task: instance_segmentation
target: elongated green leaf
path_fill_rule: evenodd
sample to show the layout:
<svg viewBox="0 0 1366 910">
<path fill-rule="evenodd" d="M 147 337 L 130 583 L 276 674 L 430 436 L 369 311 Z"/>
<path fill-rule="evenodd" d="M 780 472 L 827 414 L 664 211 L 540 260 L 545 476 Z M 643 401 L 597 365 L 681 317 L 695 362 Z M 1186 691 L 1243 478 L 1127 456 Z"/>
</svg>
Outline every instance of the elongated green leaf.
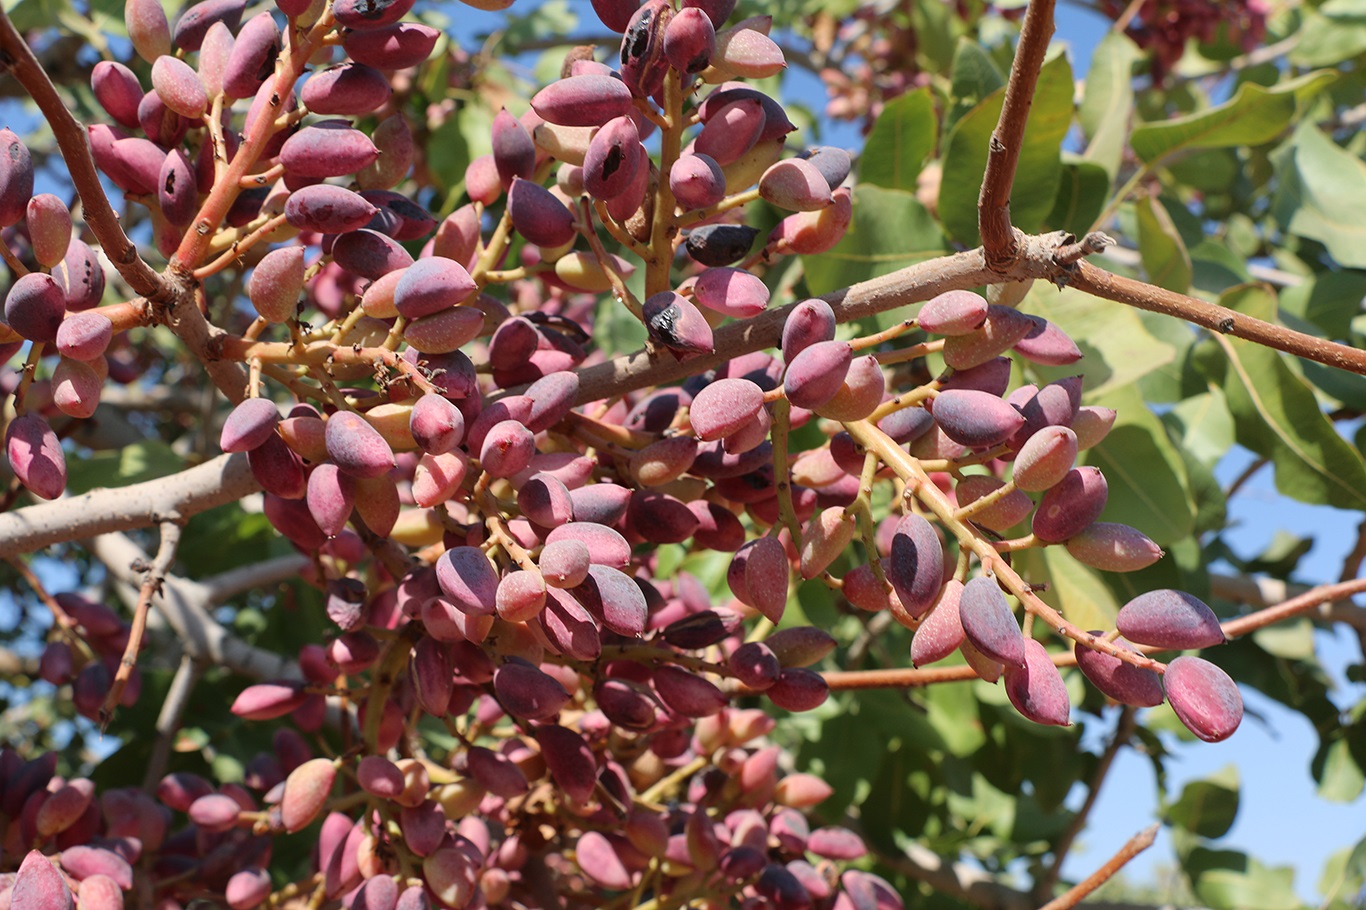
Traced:
<svg viewBox="0 0 1366 910">
<path fill-rule="evenodd" d="M 933 151 L 937 142 L 937 124 L 933 99 L 927 87 L 898 96 L 889 101 L 879 115 L 860 157 L 859 176 L 862 182 L 915 193 L 918 177 L 925 160 Z"/>
<path fill-rule="evenodd" d="M 1101 166 L 1089 161 L 1064 161 L 1059 181 L 1058 191 L 1054 206 L 1046 220 L 1046 227 L 1057 230 L 1065 230 L 1080 236 L 1089 231 L 1105 204 L 1110 185 L 1110 178 Z"/>
<path fill-rule="evenodd" d="M 1117 173 L 1124 153 L 1129 123 L 1134 108 L 1133 65 L 1141 54 L 1133 40 L 1124 34 L 1111 31 L 1096 45 L 1087 75 L 1085 91 L 1079 112 L 1079 118 L 1088 140 L 1084 158 L 1101 166 L 1111 178 Z"/>
<path fill-rule="evenodd" d="M 1235 422 L 1237 442 L 1274 462 L 1276 487 L 1281 493 L 1303 502 L 1356 509 L 1366 508 L 1366 466 L 1360 453 L 1341 437 L 1320 408 L 1309 385 L 1286 365 L 1284 355 L 1250 342 L 1219 336 L 1228 361 L 1224 376 L 1224 391 Z M 1274 314 L 1275 300 L 1270 291 L 1259 285 L 1232 290 L 1221 299 L 1224 305 L 1264 319 Z"/>
<path fill-rule="evenodd" d="M 1011 197 L 1011 216 L 1015 225 L 1025 231 L 1035 231 L 1054 206 L 1061 172 L 1060 149 L 1072 119 L 1074 93 L 1071 68 L 1064 55 L 1047 62 L 1042 69 L 1026 129 Z M 991 134 L 999 119 L 1005 91 L 999 89 L 963 116 L 952 129 L 944 153 L 944 163 L 939 200 L 939 211 L 948 234 L 955 240 L 969 246 L 978 244 L 977 201 L 985 170 Z"/>
<path fill-rule="evenodd" d="M 1132 384 L 1118 388 L 1093 402 L 1116 409 L 1118 415 L 1114 428 L 1099 445 L 1083 453 L 1081 461 L 1100 468 L 1107 479 L 1109 495 L 1102 519 L 1128 524 L 1142 531 L 1160 545 L 1165 546 L 1187 536 L 1193 527 L 1195 507 L 1189 488 L 1184 461 L 1169 440 L 1161 421 L 1152 412 Z"/>
<path fill-rule="evenodd" d="M 1316 10 L 1306 9 L 1304 24 L 1300 32 L 1300 39 L 1288 56 L 1292 63 L 1302 66 L 1335 66 L 1356 56 L 1366 50 L 1366 13 L 1359 10 L 1333 14 L 1331 2 Z"/>
<path fill-rule="evenodd" d="M 1150 282 L 1168 290 L 1184 293 L 1189 289 L 1193 272 L 1190 256 L 1165 207 L 1156 199 L 1150 196 L 1141 198 L 1135 204 L 1140 256 Z"/>
<path fill-rule="evenodd" d="M 1344 150 L 1316 128 L 1306 123 L 1296 131 L 1293 141 L 1273 157 L 1280 180 L 1273 205 L 1276 218 L 1287 231 L 1322 242 L 1341 265 L 1366 269 L 1366 165 L 1355 155 Z"/>
<path fill-rule="evenodd" d="M 1282 83 L 1271 89 L 1245 82 L 1228 102 L 1201 112 L 1158 123 L 1149 123 L 1135 129 L 1131 136 L 1131 144 L 1135 152 L 1143 161 L 1151 163 L 1175 152 L 1192 149 L 1256 145 L 1271 141 L 1292 123 L 1299 103 L 1311 97 L 1336 78 L 1332 72 L 1322 71 Z"/>
<path fill-rule="evenodd" d="M 911 193 L 861 183 L 854 191 L 854 213 L 852 222 L 845 236 L 832 250 L 819 255 L 802 257 L 808 288 L 813 294 L 823 294 L 945 253 L 947 245 L 933 217 Z"/>
<path fill-rule="evenodd" d="M 951 107 L 946 113 L 944 126 L 946 133 L 965 114 L 994 92 L 1000 90 L 1005 84 L 1005 76 L 979 42 L 964 38 L 955 45 L 950 81 Z"/>
</svg>

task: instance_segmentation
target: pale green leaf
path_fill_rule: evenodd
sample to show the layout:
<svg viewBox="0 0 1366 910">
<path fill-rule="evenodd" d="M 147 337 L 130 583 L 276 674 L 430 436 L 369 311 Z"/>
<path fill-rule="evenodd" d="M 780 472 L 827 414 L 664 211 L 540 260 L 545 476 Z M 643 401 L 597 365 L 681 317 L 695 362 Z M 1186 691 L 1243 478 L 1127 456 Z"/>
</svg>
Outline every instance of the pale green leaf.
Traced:
<svg viewBox="0 0 1366 910">
<path fill-rule="evenodd" d="M 1353 154 L 1341 148 L 1315 127 L 1307 123 L 1296 131 L 1293 141 L 1274 156 L 1280 181 L 1273 205 L 1277 219 L 1287 231 L 1321 242 L 1341 265 L 1353 268 L 1366 268 L 1366 164 Z"/>
<path fill-rule="evenodd" d="M 914 193 L 917 187 L 917 178 L 926 159 L 934 151 L 937 141 L 937 123 L 934 101 L 927 87 L 895 97 L 887 103 L 879 115 L 859 159 L 859 175 L 861 182 Z"/>
<path fill-rule="evenodd" d="M 1095 47 L 1087 75 L 1083 99 L 1079 111 L 1079 118 L 1088 141 L 1085 154 L 1087 160 L 1101 166 L 1112 179 L 1117 172 L 1125 150 L 1129 123 L 1134 108 L 1133 66 L 1141 54 L 1131 37 L 1109 30 Z"/>
<path fill-rule="evenodd" d="M 1082 160 L 1065 162 L 1062 166 L 1057 195 L 1053 208 L 1046 220 L 1047 226 L 1052 229 L 1068 231 L 1079 236 L 1088 232 L 1105 205 L 1110 185 L 1110 178 L 1102 167 L 1092 162 Z"/>
<path fill-rule="evenodd" d="M 1162 547 L 1188 536 L 1193 526 L 1195 505 L 1189 489 L 1184 461 L 1168 439 L 1164 427 L 1133 386 L 1124 386 L 1096 399 L 1092 403 L 1114 408 L 1118 415 L 1114 428 L 1100 444 L 1084 452 L 1079 460 L 1102 469 L 1108 484 L 1108 501 L 1101 518 L 1130 525 L 1141 530 Z"/>
<path fill-rule="evenodd" d="M 1310 386 L 1287 365 L 1284 354 L 1234 337 L 1217 336 L 1229 360 L 1224 375 L 1224 391 L 1235 422 L 1238 443 L 1273 461 L 1275 468 L 1275 484 L 1280 493 L 1303 502 L 1366 510 L 1366 466 L 1360 453 L 1339 435 L 1331 421 L 1322 413 Z M 1226 306 L 1263 318 L 1274 311 L 1275 299 L 1264 286 L 1251 286 L 1231 291 L 1220 300 Z"/>
<path fill-rule="evenodd" d="M 1042 551 L 1051 586 L 1043 598 L 1059 610 L 1066 619 L 1085 630 L 1106 630 L 1112 628 L 1120 605 L 1097 572 L 1077 561 L 1062 547 L 1048 547 Z"/>
<path fill-rule="evenodd" d="M 1061 367 L 1033 367 L 1038 376 L 1047 381 L 1080 374 L 1085 377 L 1084 387 L 1088 398 L 1131 383 L 1151 372 L 1172 363 L 1176 353 L 1172 346 L 1149 333 L 1135 310 L 1099 300 L 1075 290 L 1065 289 L 1060 293 L 1050 286 L 1037 281 L 1021 308 L 1055 323 L 1077 343 L 1085 355 L 1080 362 Z"/>
<path fill-rule="evenodd" d="M 1139 251 L 1144 269 L 1151 284 L 1182 294 L 1189 290 L 1192 274 L 1191 258 L 1166 208 L 1155 197 L 1147 196 L 1137 200 L 1134 207 L 1138 228 Z"/>
<path fill-rule="evenodd" d="M 1177 424 L 1181 448 L 1206 466 L 1213 466 L 1227 454 L 1234 443 L 1234 424 L 1221 389 L 1212 386 L 1207 392 L 1178 401 L 1167 415 L 1168 422 Z"/>
<path fill-rule="evenodd" d="M 1332 72 L 1321 71 L 1281 83 L 1270 90 L 1251 83 L 1244 83 L 1229 101 L 1206 110 L 1161 122 L 1144 124 L 1133 131 L 1130 141 L 1135 153 L 1144 161 L 1150 164 L 1178 151 L 1262 144 L 1274 139 L 1291 124 L 1301 102 L 1310 98 L 1338 77 Z"/>
</svg>

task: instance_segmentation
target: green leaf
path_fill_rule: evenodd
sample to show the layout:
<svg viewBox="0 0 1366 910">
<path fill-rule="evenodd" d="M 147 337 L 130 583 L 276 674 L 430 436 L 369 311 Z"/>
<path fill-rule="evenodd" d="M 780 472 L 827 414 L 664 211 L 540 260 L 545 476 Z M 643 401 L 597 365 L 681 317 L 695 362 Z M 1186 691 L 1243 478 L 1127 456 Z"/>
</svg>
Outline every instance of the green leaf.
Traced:
<svg viewBox="0 0 1366 910">
<path fill-rule="evenodd" d="M 926 159 L 934 150 L 937 143 L 937 124 L 933 97 L 927 87 L 895 97 L 887 103 L 878 117 L 859 158 L 859 176 L 862 182 L 913 193 L 917 190 L 917 178 Z"/>
<path fill-rule="evenodd" d="M 1051 229 L 1068 231 L 1079 236 L 1089 231 L 1104 206 L 1110 186 L 1110 178 L 1101 166 L 1088 161 L 1076 161 L 1063 163 L 1058 186 L 1058 191 L 1053 208 L 1046 220 L 1046 225 Z"/>
<path fill-rule="evenodd" d="M 1189 290 L 1192 274 L 1192 266 L 1190 256 L 1165 207 L 1155 198 L 1149 196 L 1138 199 L 1134 205 L 1137 222 L 1139 250 L 1144 269 L 1151 283 L 1168 290 L 1183 293 Z"/>
<path fill-rule="evenodd" d="M 944 129 L 948 133 L 964 114 L 1005 85 L 1005 75 L 980 43 L 964 37 L 955 46 L 950 79 L 950 94 L 952 104 L 945 117 Z"/>
<path fill-rule="evenodd" d="M 66 0 L 6 0 L 3 4 L 5 11 L 12 21 L 16 29 L 20 31 L 49 28 L 66 12 L 71 11 L 71 4 Z"/>
<path fill-rule="evenodd" d="M 1184 786 L 1180 798 L 1165 811 L 1165 821 L 1205 838 L 1218 838 L 1227 833 L 1235 820 L 1239 806 L 1239 778 L 1236 765 L 1229 765 L 1207 778 L 1189 782 Z"/>
<path fill-rule="evenodd" d="M 1332 72 L 1320 71 L 1281 83 L 1271 90 L 1245 82 L 1229 101 L 1204 111 L 1156 123 L 1145 124 L 1133 130 L 1130 141 L 1135 153 L 1145 162 L 1151 164 L 1178 151 L 1263 144 L 1274 139 L 1289 126 L 1296 114 L 1299 103 L 1308 99 L 1338 77 Z"/>
<path fill-rule="evenodd" d="M 1164 418 L 1169 426 L 1173 425 L 1182 450 L 1206 465 L 1213 466 L 1227 454 L 1234 442 L 1234 425 L 1222 392 L 1216 387 L 1211 387 L 1209 391 L 1177 402 Z"/>
<path fill-rule="evenodd" d="M 944 254 L 948 246 L 933 217 L 913 195 L 904 191 L 861 184 L 854 189 L 853 219 L 845 236 L 833 249 L 823 254 L 802 257 L 808 290 L 816 296 Z M 894 321 L 902 317 L 888 316 Z"/>
<path fill-rule="evenodd" d="M 1173 362 L 1177 352 L 1171 345 L 1155 337 L 1146 330 L 1139 314 L 1131 308 L 1098 302 L 1094 297 L 1069 289 L 1059 292 L 1037 281 L 1021 308 L 1055 323 L 1079 345 L 1084 355 L 1082 361 L 1062 367 L 1034 367 L 1041 380 L 1048 381 L 1079 374 L 1084 376 L 1085 394 L 1090 397 L 1103 395 L 1112 389 L 1127 385 L 1152 372 Z"/>
<path fill-rule="evenodd" d="M 1079 118 L 1088 142 L 1084 157 L 1102 168 L 1111 179 L 1118 172 L 1126 146 L 1128 128 L 1134 105 L 1133 66 L 1142 54 L 1130 37 L 1110 30 L 1096 45 L 1087 74 L 1083 99 L 1079 111 Z"/>
<path fill-rule="evenodd" d="M 1228 358 L 1223 387 L 1235 423 L 1238 442 L 1274 463 L 1276 488 L 1283 494 L 1301 502 L 1366 510 L 1366 466 L 1360 453 L 1341 437 L 1320 408 L 1309 385 L 1289 368 L 1283 354 L 1238 338 L 1218 336 Z M 1249 286 L 1229 292 L 1220 301 L 1225 305 L 1251 315 L 1266 317 L 1274 314 L 1275 298 L 1264 286 Z"/>
<path fill-rule="evenodd" d="M 1337 737 L 1327 744 L 1322 753 L 1322 762 L 1315 761 L 1315 775 L 1318 781 L 1317 793 L 1322 798 L 1333 802 L 1348 803 L 1355 801 L 1366 788 L 1366 774 L 1353 755 L 1350 741 L 1345 737 Z"/>
<path fill-rule="evenodd" d="M 1162 424 L 1133 386 L 1125 386 L 1097 399 L 1093 403 L 1114 408 L 1118 415 L 1114 428 L 1100 444 L 1085 452 L 1080 461 L 1100 468 L 1107 479 L 1109 492 L 1103 519 L 1127 524 L 1140 529 L 1162 547 L 1187 536 L 1193 528 L 1195 507 L 1188 485 L 1184 461 L 1168 439 Z"/>
<path fill-rule="evenodd" d="M 1316 325 L 1331 338 L 1344 339 L 1349 337 L 1352 318 L 1360 313 L 1361 302 L 1366 296 L 1366 272 L 1356 271 L 1323 272 L 1296 286 L 1284 288 L 1280 293 L 1280 305 L 1282 310 Z"/>
<path fill-rule="evenodd" d="M 1355 155 L 1341 148 L 1313 125 L 1305 123 L 1296 132 L 1292 141 L 1272 156 L 1279 180 L 1272 211 L 1286 231 L 1321 242 L 1340 265 L 1353 268 L 1366 268 L 1366 165 Z"/>
<path fill-rule="evenodd" d="M 1289 54 L 1289 60 L 1297 66 L 1336 66 L 1366 51 L 1366 10 L 1346 11 L 1331 16 L 1333 3 L 1326 3 L 1317 11 L 1307 8 L 1303 11 L 1304 23 L 1298 34 L 1299 40 Z"/>
<path fill-rule="evenodd" d="M 462 131 L 462 116 L 449 116 L 430 134 L 426 149 L 427 163 L 443 194 L 449 194 L 455 187 L 463 185 L 466 170 L 472 158 Z"/>
<path fill-rule="evenodd" d="M 1252 637 L 1258 646 L 1274 656 L 1292 660 L 1311 660 L 1316 654 L 1312 622 L 1306 617 L 1300 617 L 1292 620 L 1265 627 L 1254 632 Z"/>
<path fill-rule="evenodd" d="M 1051 585 L 1045 599 L 1059 609 L 1063 616 L 1083 629 L 1090 630 L 1095 629 L 1104 630 L 1112 628 L 1120 605 L 1097 572 L 1074 559 L 1063 547 L 1049 547 L 1041 551 Z"/>
<path fill-rule="evenodd" d="M 1023 231 L 1036 231 L 1055 203 L 1061 171 L 1060 148 L 1072 120 L 1074 91 L 1071 68 L 1065 56 L 1059 55 L 1043 65 L 1028 120 L 1011 195 L 1011 221 Z M 986 165 L 991 135 L 1000 115 L 1005 91 L 999 89 L 963 116 L 954 126 L 944 151 L 939 210 L 947 233 L 956 241 L 972 247 L 978 243 L 977 201 Z"/>
</svg>

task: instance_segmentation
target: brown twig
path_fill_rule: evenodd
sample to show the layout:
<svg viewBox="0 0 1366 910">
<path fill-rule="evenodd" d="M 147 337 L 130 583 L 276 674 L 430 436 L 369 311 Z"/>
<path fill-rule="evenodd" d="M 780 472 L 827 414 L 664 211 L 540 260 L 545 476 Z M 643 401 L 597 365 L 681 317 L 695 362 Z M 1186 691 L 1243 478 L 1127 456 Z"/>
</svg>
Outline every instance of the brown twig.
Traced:
<svg viewBox="0 0 1366 910">
<path fill-rule="evenodd" d="M 146 629 L 147 619 L 153 597 L 160 594 L 165 577 L 174 561 L 181 534 L 181 525 L 174 521 L 162 521 L 160 528 L 160 542 L 157 553 L 151 564 L 145 567 L 133 616 L 128 642 L 104 702 L 99 711 L 99 719 L 102 731 L 106 728 L 118 705 L 135 668 Z"/>
<path fill-rule="evenodd" d="M 101 185 L 91 153 L 86 129 L 70 113 L 45 70 L 6 14 L 0 11 L 0 51 L 5 56 L 1 62 L 33 99 L 53 132 L 81 201 L 84 219 L 119 273 L 138 294 L 160 302 L 169 302 L 175 294 L 157 272 L 140 257 L 137 246 L 127 237 Z"/>
<path fill-rule="evenodd" d="M 1068 910 L 1076 905 L 1120 871 L 1127 863 L 1153 843 L 1160 825 L 1154 824 L 1133 836 L 1097 871 L 1057 898 L 1042 906 L 1039 910 Z"/>
<path fill-rule="evenodd" d="M 1268 347 L 1351 372 L 1366 375 L 1366 351 L 1308 335 L 1213 304 L 1108 272 L 1087 262 L 1079 262 L 1070 281 L 1070 286 L 1094 295 L 1148 311 L 1174 316 L 1217 333 L 1230 335 Z"/>
<path fill-rule="evenodd" d="M 1054 0 L 1031 0 L 1025 13 L 1014 61 L 1010 72 L 1000 117 L 990 139 L 989 152 L 978 204 L 980 233 L 987 263 L 998 271 L 1010 268 L 1019 253 L 1020 246 L 1017 232 L 1011 221 L 1010 198 L 1028 119 L 1039 75 L 1054 27 Z"/>
</svg>

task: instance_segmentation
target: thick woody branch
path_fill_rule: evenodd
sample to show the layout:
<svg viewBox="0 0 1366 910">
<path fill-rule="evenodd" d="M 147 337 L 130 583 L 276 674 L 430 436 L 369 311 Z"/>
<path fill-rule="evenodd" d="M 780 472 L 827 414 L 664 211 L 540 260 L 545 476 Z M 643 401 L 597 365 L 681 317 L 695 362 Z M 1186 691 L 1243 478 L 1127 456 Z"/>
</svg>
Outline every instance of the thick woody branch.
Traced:
<svg viewBox="0 0 1366 910">
<path fill-rule="evenodd" d="M 82 495 L 26 507 L 0 515 L 0 558 L 36 551 L 51 544 L 155 525 L 168 520 L 185 520 L 196 514 L 241 498 L 261 489 L 251 472 L 244 454 L 222 455 L 178 474 L 124 487 L 96 489 Z"/>
<path fill-rule="evenodd" d="M 250 563 L 198 581 L 204 589 L 209 602 L 215 605 L 224 603 L 237 595 L 246 591 L 279 583 L 298 576 L 310 563 L 308 557 L 298 553 L 257 563 Z"/>
<path fill-rule="evenodd" d="M 1134 307 L 1171 316 L 1325 364 L 1366 375 L 1366 352 L 1261 321 L 1222 307 L 1113 274 L 1086 263 L 1081 257 L 1101 251 L 1109 239 L 1096 232 L 1078 240 L 1063 232 L 1040 235 L 1019 235 L 1019 255 L 1006 267 L 992 268 L 982 247 L 930 260 L 824 295 L 842 324 L 929 299 L 941 293 L 1008 281 L 1044 280 Z M 677 380 L 711 369 L 734 357 L 779 345 L 783 326 L 794 304 L 770 310 L 748 320 L 727 323 L 714 332 L 714 352 L 680 361 L 665 351 L 653 354 L 644 349 L 578 370 L 580 385 L 578 405 Z"/>
<path fill-rule="evenodd" d="M 1049 41 L 1054 31 L 1054 0 L 1031 0 L 1024 17 L 1019 41 L 1007 85 L 1000 118 L 990 140 L 988 159 L 979 199 L 979 229 L 988 264 L 999 270 L 1010 267 L 1019 252 L 1019 236 L 1011 222 L 1010 199 L 1030 110 Z"/>
<path fill-rule="evenodd" d="M 1053 255 L 1069 236 L 1059 233 L 1025 238 L 1025 255 L 1004 274 L 990 269 L 980 248 L 933 259 L 825 295 L 839 322 L 846 323 L 929 299 L 945 291 L 965 289 L 1004 280 L 1055 279 L 1066 270 L 1054 262 Z M 768 310 L 750 319 L 727 323 L 714 332 L 714 353 L 680 360 L 665 352 L 652 355 L 645 349 L 579 370 L 579 404 L 681 379 L 711 369 L 736 356 L 775 346 L 781 341 L 782 329 L 793 305 Z"/>
<path fill-rule="evenodd" d="M 1112 273 L 1086 262 L 1080 262 L 1069 286 L 1093 295 L 1148 311 L 1174 316 L 1217 333 L 1230 335 L 1353 373 L 1366 374 L 1366 351 L 1302 333 L 1237 312 L 1233 310 Z"/>
<path fill-rule="evenodd" d="M 46 72 L 7 15 L 0 11 L 0 62 L 33 98 L 53 132 L 81 201 L 84 218 L 107 255 L 126 282 L 139 294 L 157 301 L 169 301 L 174 294 L 158 273 L 139 256 L 137 246 L 127 237 L 101 185 L 95 167 L 86 130 L 70 113 Z"/>
</svg>

